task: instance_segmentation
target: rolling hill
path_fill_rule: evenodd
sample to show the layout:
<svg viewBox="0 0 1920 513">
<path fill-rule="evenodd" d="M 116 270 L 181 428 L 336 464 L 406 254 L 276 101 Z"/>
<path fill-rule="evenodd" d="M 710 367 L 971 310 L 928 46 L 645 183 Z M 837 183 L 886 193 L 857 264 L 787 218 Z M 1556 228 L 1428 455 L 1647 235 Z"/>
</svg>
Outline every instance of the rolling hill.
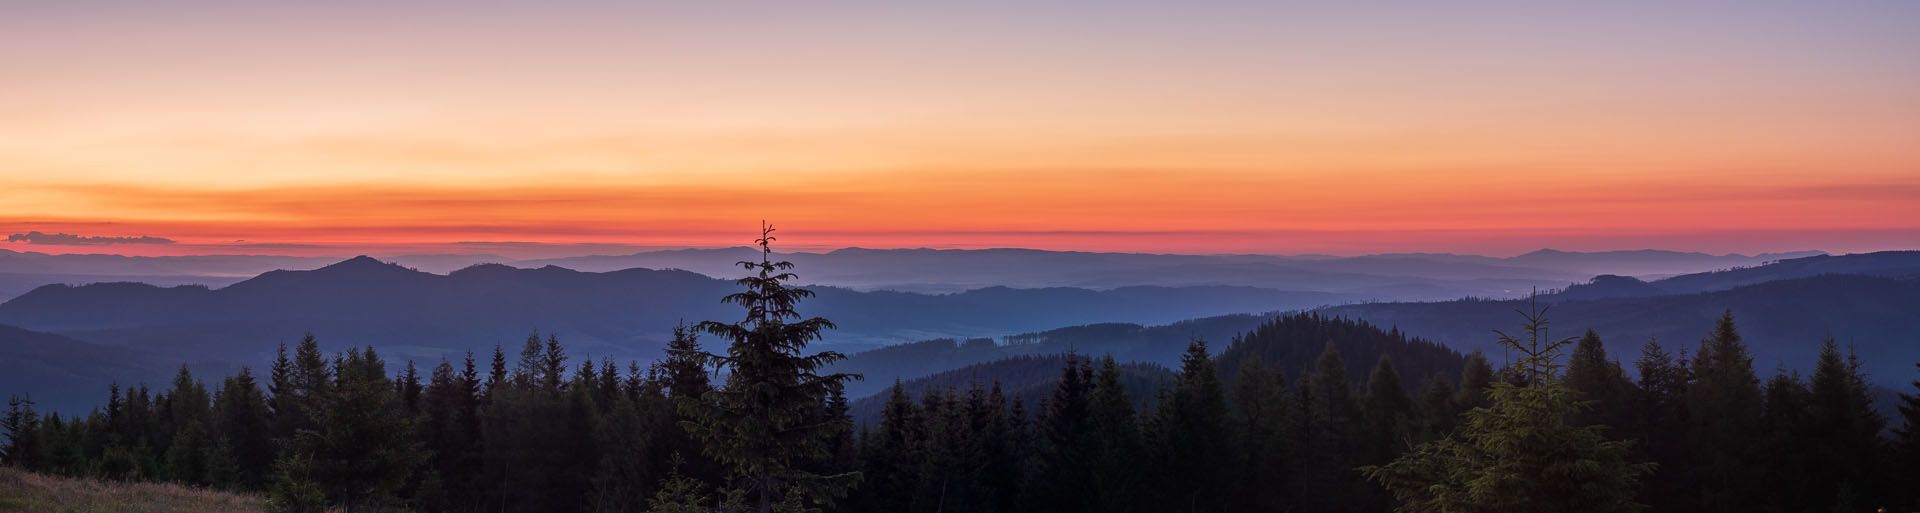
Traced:
<svg viewBox="0 0 1920 513">
<path fill-rule="evenodd" d="M 1711 292 L 1622 297 L 1542 296 L 1550 304 L 1554 333 L 1571 336 L 1591 327 L 1605 340 L 1609 355 L 1629 365 L 1649 337 L 1656 337 L 1671 353 L 1686 354 L 1714 327 L 1714 319 L 1729 310 L 1755 357 L 1754 366 L 1763 372 L 1776 367 L 1809 371 L 1820 339 L 1829 335 L 1856 348 L 1864 358 L 1865 369 L 1881 384 L 1897 385 L 1913 379 L 1913 365 L 1920 357 L 1920 279 L 1862 275 L 1821 275 L 1772 281 Z M 1519 322 L 1514 310 L 1525 306 L 1525 300 L 1461 300 L 1435 303 L 1384 303 L 1345 305 L 1320 309 L 1321 313 L 1363 319 L 1426 337 L 1460 350 L 1482 349 L 1497 365 L 1502 361 L 1490 329 L 1510 329 Z"/>
<path fill-rule="evenodd" d="M 136 348 L 189 360 L 267 361 L 277 343 L 297 341 L 303 333 L 314 332 L 329 349 L 370 343 L 399 358 L 431 359 L 471 348 L 483 352 L 496 343 L 513 344 L 533 330 L 556 333 L 578 352 L 596 357 L 652 360 L 676 322 L 737 319 L 739 309 L 718 299 L 739 289 L 734 283 L 685 271 L 634 269 L 609 272 L 581 272 L 550 266 L 533 270 L 482 264 L 439 276 L 361 256 L 312 271 L 273 271 L 220 289 L 197 286 L 161 287 L 135 283 L 45 286 L 0 305 L 0 322 L 107 346 Z M 922 294 L 815 287 L 818 296 L 803 305 L 803 313 L 831 318 L 841 328 L 829 332 L 820 346 L 855 350 L 904 341 L 944 337 L 1000 336 L 1061 326 L 1113 321 L 1161 323 L 1233 312 L 1289 310 L 1339 303 L 1349 298 L 1334 294 L 1226 286 L 1197 287 L 1126 287 L 1108 290 L 1061 288 L 1021 289 L 994 287 L 950 294 Z"/>
<path fill-rule="evenodd" d="M 931 372 L 918 378 L 867 379 L 852 406 L 855 420 L 875 419 L 895 380 L 913 397 L 919 398 L 928 390 L 965 390 L 977 383 L 984 387 L 998 382 L 1007 396 L 1023 398 L 1031 412 L 1058 382 L 1065 355 L 1074 354 L 1095 360 L 1118 349 L 1137 359 L 1114 356 L 1121 364 L 1123 380 L 1137 403 L 1150 403 L 1154 392 L 1171 383 L 1189 339 L 1168 337 L 1185 329 L 1194 334 L 1204 326 L 1214 330 L 1237 329 L 1235 333 L 1213 338 L 1209 348 L 1214 355 L 1223 382 L 1232 383 L 1241 361 L 1258 354 L 1262 361 L 1296 379 L 1305 373 L 1329 345 L 1345 355 L 1347 376 L 1357 383 L 1364 381 L 1381 354 L 1392 358 L 1403 378 L 1403 386 L 1411 390 L 1429 375 L 1440 374 L 1456 380 L 1463 362 L 1461 354 L 1440 345 L 1361 322 L 1309 314 L 1269 316 L 1229 316 L 1149 328 L 1127 325 L 1095 325 L 1051 330 L 1056 340 L 1008 346 L 997 352 L 984 341 L 971 341 L 954 346 L 952 341 L 929 341 L 921 346 L 946 345 L 972 356 L 998 353 L 998 358 Z M 935 362 L 956 362 L 962 359 L 933 357 L 933 350 L 909 345 L 856 355 L 852 362 L 891 350 L 912 352 Z M 1140 351 L 1140 346 L 1152 346 L 1153 351 Z"/>
</svg>

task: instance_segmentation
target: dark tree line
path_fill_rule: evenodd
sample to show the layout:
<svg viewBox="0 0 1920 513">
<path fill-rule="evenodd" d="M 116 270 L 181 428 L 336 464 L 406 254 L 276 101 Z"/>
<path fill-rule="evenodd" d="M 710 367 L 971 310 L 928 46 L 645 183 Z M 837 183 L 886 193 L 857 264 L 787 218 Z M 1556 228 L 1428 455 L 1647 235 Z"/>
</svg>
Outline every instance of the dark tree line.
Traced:
<svg viewBox="0 0 1920 513">
<path fill-rule="evenodd" d="M 279 353 L 262 381 L 246 368 L 211 387 L 184 369 L 166 389 L 112 387 L 105 407 L 80 417 L 39 416 L 25 397 L 9 401 L 0 462 L 40 472 L 118 480 L 153 480 L 268 494 L 280 511 L 624 511 L 1067 512 L 1264 511 L 1861 511 L 1920 507 L 1920 380 L 1892 420 L 1875 413 L 1857 355 L 1826 339 L 1811 377 L 1782 372 L 1762 381 L 1729 313 L 1691 352 L 1649 341 L 1629 371 L 1605 351 L 1597 333 L 1565 339 L 1548 338 L 1543 311 L 1527 312 L 1525 331 L 1500 339 L 1521 358 L 1498 370 L 1477 352 L 1449 368 L 1409 350 L 1406 337 L 1341 319 L 1294 315 L 1273 320 L 1213 356 L 1204 340 L 1191 342 L 1169 386 L 1132 391 L 1119 361 L 1066 354 L 1048 391 L 1029 401 L 993 382 L 929 389 L 916 395 L 896 384 L 874 422 L 854 424 L 841 388 L 849 376 L 818 373 L 839 354 L 804 350 L 831 323 L 796 313 L 805 290 L 788 287 L 790 264 L 762 258 L 729 301 L 744 307 L 743 320 L 676 328 L 666 355 L 651 365 L 573 358 L 554 336 L 530 335 L 515 356 L 496 346 L 488 360 L 441 361 L 424 370 L 407 361 L 396 374 L 371 346 L 325 355 L 311 336 Z M 700 333 L 726 341 L 724 352 L 702 349 Z"/>
</svg>

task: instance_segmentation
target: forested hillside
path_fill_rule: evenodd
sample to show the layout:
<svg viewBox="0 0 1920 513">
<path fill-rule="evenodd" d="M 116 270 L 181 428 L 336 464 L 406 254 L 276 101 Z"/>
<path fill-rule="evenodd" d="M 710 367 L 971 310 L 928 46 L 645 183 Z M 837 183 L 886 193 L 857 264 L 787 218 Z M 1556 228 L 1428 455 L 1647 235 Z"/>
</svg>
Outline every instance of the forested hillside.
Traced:
<svg viewBox="0 0 1920 513">
<path fill-rule="evenodd" d="M 1170 367 L 1176 366 L 1188 339 L 1228 340 L 1261 324 L 1275 315 L 1236 314 L 1182 321 L 1158 326 L 1145 326 L 1129 323 L 1105 323 L 1068 327 L 1006 336 L 999 340 L 981 338 L 968 340 L 938 339 L 891 346 L 860 352 L 830 366 L 833 371 L 862 374 L 867 380 L 848 384 L 849 395 L 859 397 L 881 392 L 897 379 L 907 380 L 973 365 L 1019 356 L 1055 355 L 1071 352 L 1087 355 L 1112 355 L 1117 361 L 1148 363 Z"/>
<path fill-rule="evenodd" d="M 1873 411 L 1864 364 L 1877 356 L 1826 338 L 1801 373 L 1759 373 L 1743 327 L 1729 310 L 1697 327 L 1709 335 L 1695 347 L 1649 341 L 1623 356 L 1592 330 L 1577 338 L 1551 335 L 1546 310 L 1534 302 L 1485 327 L 1504 355 L 1498 364 L 1359 321 L 1306 313 L 1269 319 L 1219 348 L 1193 338 L 1172 370 L 1071 355 L 1020 357 L 917 382 L 917 399 L 904 383 L 883 398 L 872 421 L 856 422 L 845 386 L 854 376 L 827 370 L 845 355 L 807 349 L 834 322 L 796 309 L 813 293 L 786 285 L 791 265 L 763 258 L 725 301 L 743 310 L 737 320 L 680 325 L 660 360 L 650 365 L 576 356 L 555 336 L 530 336 L 517 348 L 428 363 L 390 361 L 370 345 L 327 354 L 313 336 L 286 347 L 262 367 L 207 381 L 183 366 L 169 385 L 112 387 L 101 406 L 85 415 L 40 414 L 29 397 L 13 396 L 4 417 L 0 463 L 41 473 L 117 481 L 154 481 L 267 494 L 276 511 L 720 512 L 825 511 L 845 512 L 1474 511 L 1813 511 L 1920 508 L 1920 367 L 1909 361 L 1899 418 Z"/>
<path fill-rule="evenodd" d="M 1268 318 L 1244 332 L 1222 337 L 1229 340 L 1227 349 L 1216 357 L 1222 381 L 1231 387 L 1244 360 L 1257 359 L 1262 365 L 1286 375 L 1302 376 L 1313 368 L 1321 354 L 1329 350 L 1344 354 L 1378 355 L 1399 362 L 1402 388 L 1414 389 L 1429 378 L 1457 381 L 1463 360 L 1459 354 L 1444 347 L 1396 332 L 1383 331 L 1363 322 L 1304 314 L 1290 314 Z M 897 382 L 910 399 L 919 400 L 929 392 L 950 393 L 988 384 L 998 385 L 1006 396 L 1035 405 L 1058 384 L 1067 358 L 1078 358 L 1087 366 L 1109 358 L 1117 362 L 1134 361 L 1101 351 L 1109 347 L 1128 347 L 1095 343 L 1101 333 L 1120 341 L 1142 336 L 1144 330 L 1177 330 L 1173 325 L 1146 329 L 1131 325 L 1094 325 L 1031 335 L 1032 340 L 1050 340 L 1047 347 L 1060 347 L 1066 339 L 1081 340 L 1074 352 L 1035 355 L 1024 354 Z M 1187 343 L 1165 345 L 1184 348 L 1165 367 L 1159 363 L 1117 363 L 1121 381 L 1131 393 L 1130 401 L 1137 406 L 1151 409 L 1156 392 L 1172 383 L 1175 374 L 1167 368 L 1180 365 Z M 883 391 L 853 402 L 854 418 L 860 422 L 874 418 L 890 391 Z M 1356 380 L 1364 380 L 1377 362 L 1373 360 L 1347 360 L 1345 374 Z M 1181 323 L 1186 326 L 1222 324 L 1257 318 L 1250 316 L 1229 316 Z M 986 351 L 991 340 L 973 340 L 952 347 L 958 350 Z M 953 341 L 930 341 L 923 344 L 948 347 Z M 1207 340 L 1196 336 L 1188 340 Z M 858 354 L 847 361 L 859 360 Z"/>
<path fill-rule="evenodd" d="M 1039 406 L 1059 384 L 1061 370 L 1070 358 L 1081 360 L 1077 365 L 1087 365 L 1088 355 L 1066 353 L 1046 355 L 1023 355 L 963 367 L 905 381 L 897 381 L 876 394 L 857 399 L 852 403 L 850 413 L 855 422 L 864 426 L 877 424 L 885 406 L 897 389 L 910 400 L 924 400 L 931 394 L 936 397 L 959 393 L 970 393 L 974 388 L 999 394 L 1018 404 Z M 1176 374 L 1165 366 L 1147 363 L 1116 364 L 1119 379 L 1129 391 L 1128 401 L 1143 408 L 1151 405 L 1157 391 L 1171 383 Z"/>
<path fill-rule="evenodd" d="M 1920 359 L 1920 298 L 1920 279 L 1854 275 L 1825 275 L 1768 282 L 1708 293 L 1554 301 L 1553 310 L 1560 333 L 1593 329 L 1607 337 L 1610 352 L 1630 353 L 1652 336 L 1671 348 L 1691 348 L 1709 332 L 1704 328 L 1729 309 L 1747 326 L 1747 341 L 1761 369 L 1781 367 L 1809 373 L 1821 339 L 1830 336 L 1873 357 L 1863 361 L 1862 368 L 1876 383 L 1891 387 L 1903 386 L 1911 363 Z M 1497 326 L 1525 301 L 1464 300 L 1434 303 L 1384 303 L 1345 305 L 1318 310 L 1323 314 L 1352 317 L 1410 332 L 1464 351 L 1479 349 L 1498 356 L 1488 334 L 1491 326 Z"/>
<path fill-rule="evenodd" d="M 84 412 L 98 404 L 100 391 L 116 382 L 135 383 L 140 382 L 165 383 L 186 360 L 132 348 L 113 347 L 93 344 L 54 334 L 36 332 L 0 324 L 0 389 L 10 393 L 31 393 L 43 409 L 71 413 Z M 193 367 L 207 373 L 231 373 L 238 368 L 219 362 L 193 362 Z"/>
</svg>

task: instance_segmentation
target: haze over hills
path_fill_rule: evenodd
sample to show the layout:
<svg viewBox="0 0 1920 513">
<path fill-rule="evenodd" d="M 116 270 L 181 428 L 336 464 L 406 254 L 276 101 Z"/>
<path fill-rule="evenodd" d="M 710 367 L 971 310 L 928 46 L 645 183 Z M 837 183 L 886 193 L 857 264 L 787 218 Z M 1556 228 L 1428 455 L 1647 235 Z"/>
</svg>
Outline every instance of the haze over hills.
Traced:
<svg viewBox="0 0 1920 513">
<path fill-rule="evenodd" d="M 428 359 L 468 349 L 484 351 L 497 342 L 512 345 L 532 330 L 555 333 L 586 355 L 652 360 L 674 324 L 681 321 L 728 320 L 739 314 L 718 299 L 738 289 L 737 284 L 685 271 L 634 269 L 602 273 L 582 272 L 554 267 L 527 269 L 485 264 L 439 276 L 361 256 L 313 271 L 274 271 L 221 288 L 195 286 L 161 287 L 135 283 L 106 283 L 81 286 L 50 285 L 0 304 L 0 323 L 69 336 L 97 344 L 136 347 L 185 358 L 228 358 L 240 361 L 264 361 L 278 343 L 296 341 L 305 331 L 317 334 L 328 347 L 373 344 L 390 354 Z M 1244 311 L 1294 310 L 1350 301 L 1352 296 L 1228 286 L 1140 287 L 1099 290 L 1063 288 L 1019 289 L 996 287 L 939 295 L 818 287 L 807 313 L 832 318 L 841 328 L 829 332 L 823 346 L 851 349 L 939 337 L 995 336 L 1092 322 L 1135 321 L 1154 323 Z"/>
<path fill-rule="evenodd" d="M 1668 275 L 1756 265 L 1777 259 L 1824 254 L 1816 251 L 1754 255 L 1713 255 L 1652 250 L 1580 253 L 1545 250 L 1509 258 L 1427 253 L 1386 254 L 1346 257 L 1315 255 L 1185 255 L 1130 253 L 1098 253 L 1012 249 L 959 250 L 846 248 L 825 253 L 795 253 L 782 256 L 810 272 L 805 281 L 857 288 L 942 291 L 1000 285 L 1106 288 L 1134 285 L 1235 285 L 1362 294 L 1382 299 L 1428 300 L 1474 295 L 1504 297 L 1537 285 L 1560 286 L 1599 274 Z M 745 247 L 707 250 L 652 251 L 620 256 L 591 256 L 530 261 L 526 264 L 549 264 L 582 270 L 609 270 L 634 267 L 687 269 L 722 278 L 739 274 L 729 263 L 755 251 Z"/>
<path fill-rule="evenodd" d="M 1559 288 L 1604 273 L 1650 278 L 1755 265 L 1778 259 L 1819 254 L 1813 251 L 1745 256 L 1647 250 L 1585 253 L 1544 250 L 1508 258 L 1432 253 L 1407 253 L 1341 257 L 1318 255 L 1196 255 L 1051 251 L 1020 249 L 951 250 L 846 248 L 823 253 L 780 253 L 799 266 L 804 283 L 856 289 L 945 293 L 995 286 L 1105 289 L 1141 285 L 1169 286 L 1226 285 L 1341 293 L 1382 301 L 1437 300 L 1467 296 L 1512 297 L 1534 287 Z M 147 257 L 95 254 L 50 254 L 0 250 L 0 299 L 15 297 L 41 285 L 131 281 L 162 285 L 199 284 L 217 288 L 271 270 L 312 270 L 336 262 L 342 258 L 239 255 Z M 737 278 L 741 272 L 732 262 L 757 256 L 753 248 L 650 250 L 626 255 L 599 255 L 522 260 L 492 254 L 410 254 L 379 256 L 381 260 L 440 275 L 477 264 L 494 263 L 526 268 L 553 266 L 588 272 L 607 272 L 635 268 L 688 270 L 718 278 Z"/>
</svg>

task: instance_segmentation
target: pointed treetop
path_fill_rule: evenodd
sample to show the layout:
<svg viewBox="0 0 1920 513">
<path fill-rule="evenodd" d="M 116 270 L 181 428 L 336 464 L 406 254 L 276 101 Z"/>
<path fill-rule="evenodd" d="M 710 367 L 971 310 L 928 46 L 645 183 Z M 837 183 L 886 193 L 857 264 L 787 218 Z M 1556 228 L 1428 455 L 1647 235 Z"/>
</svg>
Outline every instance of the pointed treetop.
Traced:
<svg viewBox="0 0 1920 513">
<path fill-rule="evenodd" d="M 762 220 L 762 233 L 761 237 L 755 240 L 755 243 L 761 247 L 763 259 L 762 264 L 770 264 L 770 244 L 777 239 L 771 234 L 776 229 L 764 220 Z"/>
</svg>

